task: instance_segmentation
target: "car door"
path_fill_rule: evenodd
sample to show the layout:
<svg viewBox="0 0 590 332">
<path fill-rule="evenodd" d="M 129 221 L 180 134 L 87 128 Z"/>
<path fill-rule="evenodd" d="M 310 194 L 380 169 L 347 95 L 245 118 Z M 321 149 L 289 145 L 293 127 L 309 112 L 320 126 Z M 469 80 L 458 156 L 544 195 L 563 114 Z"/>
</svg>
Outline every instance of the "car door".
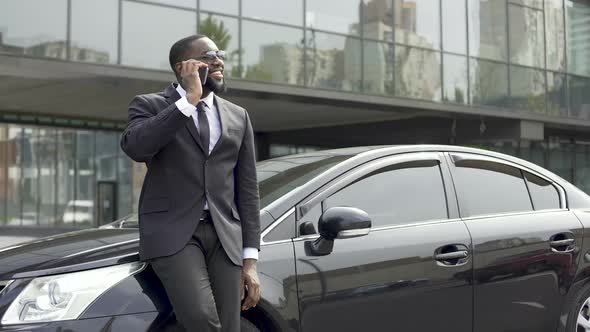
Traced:
<svg viewBox="0 0 590 332">
<path fill-rule="evenodd" d="M 560 310 L 575 273 L 582 237 L 582 225 L 572 213 L 566 209 L 564 192 L 560 187 L 541 175 L 503 160 L 474 154 L 450 153 L 449 157 L 454 181 L 457 192 L 461 214 L 473 239 L 474 289 L 474 330 L 479 332 L 518 331 L 556 331 Z"/>
<path fill-rule="evenodd" d="M 439 153 L 415 153 L 388 157 L 368 164 L 347 173 L 331 183 L 297 207 L 299 231 L 299 237 L 294 240 L 301 327 L 302 331 L 434 331 L 444 327 L 445 331 L 472 331 L 472 264 L 469 256 L 471 249 L 470 236 L 463 222 L 457 219 L 457 206 L 448 171 Z M 372 220 L 372 228 L 368 235 L 355 238 L 335 240 L 332 252 L 324 256 L 317 256 L 306 250 L 306 243 L 318 238 L 314 232 L 318 227 L 318 219 L 326 209 L 342 206 L 356 207 L 368 213 Z"/>
</svg>

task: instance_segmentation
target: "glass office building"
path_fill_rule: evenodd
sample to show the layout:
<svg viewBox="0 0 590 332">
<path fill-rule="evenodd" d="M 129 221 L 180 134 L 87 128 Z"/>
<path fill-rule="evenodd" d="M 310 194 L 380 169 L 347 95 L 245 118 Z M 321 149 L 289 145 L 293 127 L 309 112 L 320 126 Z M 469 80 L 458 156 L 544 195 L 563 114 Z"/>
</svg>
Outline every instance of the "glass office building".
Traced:
<svg viewBox="0 0 590 332">
<path fill-rule="evenodd" d="M 118 148 L 119 135 L 126 122 L 126 105 L 133 95 L 161 90 L 173 80 L 168 63 L 169 46 L 178 39 L 197 32 L 209 36 L 230 55 L 224 65 L 230 88 L 227 98 L 249 109 L 257 135 L 258 159 L 317 149 L 373 144 L 430 143 L 473 145 L 516 155 L 545 166 L 590 193 L 590 1 L 584 0 L 140 0 L 7 0 L 0 3 L 0 158 L 0 225 L 91 227 L 134 211 L 145 168 L 130 161 Z"/>
</svg>

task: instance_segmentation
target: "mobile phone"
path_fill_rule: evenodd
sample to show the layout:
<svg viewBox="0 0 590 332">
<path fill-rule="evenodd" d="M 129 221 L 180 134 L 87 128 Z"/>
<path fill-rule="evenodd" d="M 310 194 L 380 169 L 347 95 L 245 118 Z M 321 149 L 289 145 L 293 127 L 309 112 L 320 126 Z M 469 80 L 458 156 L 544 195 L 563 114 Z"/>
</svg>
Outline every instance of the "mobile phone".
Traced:
<svg viewBox="0 0 590 332">
<path fill-rule="evenodd" d="M 198 70 L 200 79 L 202 85 L 205 85 L 207 78 L 209 69 L 207 68 L 209 67 L 200 67 Z"/>
</svg>

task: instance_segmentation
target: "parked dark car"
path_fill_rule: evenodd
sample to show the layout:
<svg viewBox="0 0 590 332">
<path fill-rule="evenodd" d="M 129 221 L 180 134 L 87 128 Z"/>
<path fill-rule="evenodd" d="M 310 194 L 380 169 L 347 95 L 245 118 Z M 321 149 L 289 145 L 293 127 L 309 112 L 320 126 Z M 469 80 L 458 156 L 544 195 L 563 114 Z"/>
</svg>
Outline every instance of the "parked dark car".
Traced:
<svg viewBox="0 0 590 332">
<path fill-rule="evenodd" d="M 262 243 L 258 268 L 264 297 L 256 308 L 243 312 L 243 331 L 468 331 L 487 332 L 510 331 L 590 331 L 590 197 L 569 183 L 541 167 L 517 158 L 483 150 L 453 146 L 419 146 L 365 147 L 316 152 L 259 162 L 258 171 L 261 197 Z M 96 229 L 77 231 L 41 239 L 0 250 L 0 331 L 164 331 L 176 323 L 170 304 L 161 285 L 149 265 L 138 260 L 137 216 L 131 216 Z"/>
</svg>

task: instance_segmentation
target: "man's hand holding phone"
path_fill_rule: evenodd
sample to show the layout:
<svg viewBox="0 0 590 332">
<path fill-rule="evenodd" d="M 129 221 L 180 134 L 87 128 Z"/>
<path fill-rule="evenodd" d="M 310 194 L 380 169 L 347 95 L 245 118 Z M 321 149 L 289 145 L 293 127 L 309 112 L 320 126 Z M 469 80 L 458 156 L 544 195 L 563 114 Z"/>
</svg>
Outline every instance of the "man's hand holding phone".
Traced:
<svg viewBox="0 0 590 332">
<path fill-rule="evenodd" d="M 180 75 L 181 77 L 181 84 L 187 93 L 186 97 L 189 103 L 196 106 L 202 96 L 204 80 L 206 80 L 208 72 L 208 64 L 192 59 L 180 62 L 182 66 Z"/>
</svg>

